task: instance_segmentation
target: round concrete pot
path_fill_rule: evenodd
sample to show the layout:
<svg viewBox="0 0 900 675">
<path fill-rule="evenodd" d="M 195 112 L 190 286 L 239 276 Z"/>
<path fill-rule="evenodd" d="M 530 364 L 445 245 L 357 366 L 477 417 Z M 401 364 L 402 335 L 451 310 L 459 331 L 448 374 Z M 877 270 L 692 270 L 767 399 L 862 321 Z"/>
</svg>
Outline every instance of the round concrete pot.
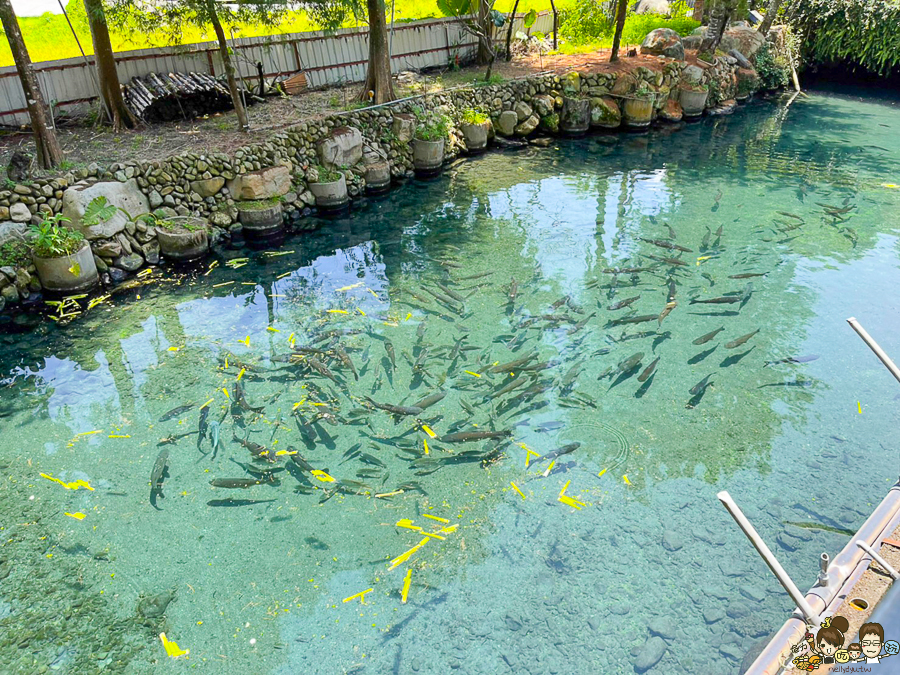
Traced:
<svg viewBox="0 0 900 675">
<path fill-rule="evenodd" d="M 580 98 L 564 97 L 559 126 L 561 132 L 566 135 L 573 136 L 578 136 L 587 132 L 590 126 L 591 118 L 591 104 L 590 99 Z"/>
<path fill-rule="evenodd" d="M 708 90 L 698 91 L 682 88 L 679 91 L 679 100 L 685 117 L 694 118 L 702 116 L 709 94 Z"/>
<path fill-rule="evenodd" d="M 280 202 L 270 205 L 263 206 L 255 203 L 245 203 L 237 202 L 238 216 L 245 237 L 269 237 L 284 229 L 282 206 Z"/>
<path fill-rule="evenodd" d="M 443 162 L 444 150 L 444 140 L 432 141 L 426 141 L 418 139 L 414 139 L 413 144 L 413 161 L 416 174 L 420 176 L 433 176 L 438 174 L 441 170 Z"/>
<path fill-rule="evenodd" d="M 316 204 L 321 212 L 330 213 L 341 212 L 349 203 L 349 196 L 348 194 L 345 175 L 341 172 L 340 177 L 337 181 L 310 183 L 308 188 L 316 198 Z"/>
<path fill-rule="evenodd" d="M 80 249 L 74 254 L 57 257 L 46 258 L 33 255 L 33 261 L 43 289 L 47 291 L 61 293 L 77 293 L 89 291 L 99 283 L 99 276 L 89 243 L 85 241 Z"/>
<path fill-rule="evenodd" d="M 187 218 L 172 219 L 173 224 L 177 226 L 188 225 L 199 229 L 190 230 L 180 227 L 169 229 L 162 227 L 156 227 L 157 237 L 160 247 L 160 251 L 165 258 L 177 261 L 188 261 L 197 259 L 206 255 L 209 247 L 208 234 L 208 222 L 201 218 L 189 217 Z"/>
<path fill-rule="evenodd" d="M 633 129 L 644 129 L 650 126 L 654 110 L 652 98 L 625 98 L 623 108 L 623 120 L 626 127 Z"/>
<path fill-rule="evenodd" d="M 472 154 L 483 152 L 487 148 L 490 126 L 490 120 L 479 124 L 462 124 L 460 128 L 465 140 L 467 151 Z"/>
<path fill-rule="evenodd" d="M 364 176 L 367 194 L 382 194 L 390 189 L 392 181 L 391 168 L 389 163 L 385 160 L 380 160 L 366 164 Z"/>
</svg>

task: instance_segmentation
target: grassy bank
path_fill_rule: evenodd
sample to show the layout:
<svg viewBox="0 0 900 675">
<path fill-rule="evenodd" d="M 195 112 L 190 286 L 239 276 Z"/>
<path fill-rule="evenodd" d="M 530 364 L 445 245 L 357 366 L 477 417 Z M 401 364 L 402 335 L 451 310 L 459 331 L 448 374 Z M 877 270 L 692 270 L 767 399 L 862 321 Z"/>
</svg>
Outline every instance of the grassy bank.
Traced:
<svg viewBox="0 0 900 675">
<path fill-rule="evenodd" d="M 46 14 L 39 17 L 20 17 L 19 21 L 25 42 L 33 61 L 44 61 L 76 57 L 81 56 L 78 47 L 63 15 Z M 251 37 L 263 35 L 291 33 L 320 29 L 304 11 L 293 13 L 276 28 L 250 25 L 238 25 L 234 27 L 234 37 Z M 116 52 L 164 46 L 171 44 L 164 35 L 128 34 L 111 29 L 112 47 Z M 440 16 L 435 0 L 396 0 L 394 8 L 396 22 Z M 89 29 L 81 0 L 71 0 L 66 6 L 79 40 L 86 53 L 93 53 Z M 214 35 L 211 27 L 206 30 L 190 28 L 181 36 L 180 45 L 213 40 Z M 549 0 L 520 0 L 518 12 L 523 13 L 533 9 L 540 11 L 551 8 Z M 14 65 L 8 42 L 3 39 L 0 43 L 0 66 Z M 515 0 L 498 0 L 496 7 L 499 11 L 510 12 Z"/>
</svg>

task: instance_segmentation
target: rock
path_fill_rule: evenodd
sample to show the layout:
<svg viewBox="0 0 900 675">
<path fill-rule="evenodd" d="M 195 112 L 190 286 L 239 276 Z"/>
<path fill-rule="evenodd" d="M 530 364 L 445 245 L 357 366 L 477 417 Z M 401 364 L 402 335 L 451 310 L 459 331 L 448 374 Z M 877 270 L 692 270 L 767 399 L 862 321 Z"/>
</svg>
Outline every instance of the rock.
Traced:
<svg viewBox="0 0 900 675">
<path fill-rule="evenodd" d="M 520 123 L 525 121 L 532 116 L 533 112 L 532 107 L 523 101 L 518 101 L 513 109 L 517 116 L 518 123 Z"/>
<path fill-rule="evenodd" d="M 669 616 L 656 616 L 647 624 L 651 635 L 656 635 L 667 640 L 673 640 L 676 636 L 677 624 L 673 618 Z"/>
<path fill-rule="evenodd" d="M 11 266 L 4 266 L 0 268 L 0 272 L 10 281 L 14 281 L 16 274 L 15 268 Z"/>
<path fill-rule="evenodd" d="M 291 190 L 291 177 L 290 170 L 285 166 L 274 166 L 241 174 L 226 183 L 232 198 L 242 200 L 259 200 L 282 196 Z"/>
<path fill-rule="evenodd" d="M 231 217 L 228 213 L 221 211 L 215 211 L 210 215 L 209 220 L 215 226 L 227 228 L 233 222 Z"/>
<path fill-rule="evenodd" d="M 357 128 L 346 126 L 341 126 L 332 130 L 328 136 L 318 141 L 317 146 L 317 152 L 321 165 L 328 167 L 351 167 L 362 159 L 363 147 L 362 134 Z"/>
<path fill-rule="evenodd" d="M 719 48 L 726 52 L 730 52 L 732 49 L 736 50 L 747 59 L 753 62 L 756 54 L 760 48 L 765 42 L 765 37 L 756 30 L 748 26 L 733 25 L 725 31 L 721 40 Z"/>
<path fill-rule="evenodd" d="M 726 643 L 719 646 L 719 651 L 731 661 L 735 662 L 739 659 L 743 658 L 743 651 L 738 644 L 732 643 Z"/>
<path fill-rule="evenodd" d="M 11 157 L 7 167 L 7 177 L 14 182 L 24 181 L 30 178 L 31 169 L 34 160 L 33 156 L 21 150 L 16 150 Z"/>
<path fill-rule="evenodd" d="M 548 131 L 552 133 L 557 133 L 559 130 L 559 126 L 560 118 L 558 114 L 555 113 L 541 117 L 540 124 L 541 129 Z M 533 140 L 531 144 L 536 144 Z M 549 139 L 547 139 L 549 146 Z"/>
<path fill-rule="evenodd" d="M 515 135 L 524 137 L 532 133 L 537 127 L 540 121 L 540 119 L 535 115 L 533 114 L 515 128 Z"/>
<path fill-rule="evenodd" d="M 89 186 L 85 183 L 78 183 L 67 189 L 63 195 L 62 214 L 71 219 L 69 226 L 82 232 L 87 239 L 109 238 L 124 230 L 128 217 L 122 211 L 118 211 L 107 221 L 91 226 L 84 226 L 81 221 L 86 208 L 93 199 L 101 196 L 105 197 L 108 203 L 135 216 L 148 212 L 150 208 L 148 199 L 140 190 L 135 179 L 124 182 L 99 182 Z"/>
<path fill-rule="evenodd" d="M 534 110 L 539 116 L 543 117 L 554 112 L 554 98 L 548 95 L 540 95 L 533 98 L 532 102 Z"/>
<path fill-rule="evenodd" d="M 109 276 L 112 282 L 117 284 L 122 282 L 128 277 L 128 273 L 120 268 L 114 267 L 109 267 L 108 272 Z"/>
<path fill-rule="evenodd" d="M 637 87 L 637 81 L 632 73 L 621 75 L 617 78 L 611 90 L 611 94 L 618 96 L 628 96 L 632 94 Z"/>
<path fill-rule="evenodd" d="M 729 99 L 722 101 L 715 107 L 709 110 L 709 114 L 712 116 L 732 114 L 737 107 L 737 102 L 733 99 Z"/>
<path fill-rule="evenodd" d="M 216 195 L 225 183 L 225 179 L 221 177 L 216 177 L 208 179 L 191 181 L 191 189 L 202 197 L 210 197 Z M 156 208 L 152 205 L 151 203 L 151 208 Z"/>
<path fill-rule="evenodd" d="M 545 137 L 541 137 L 539 138 L 531 139 L 528 144 L 539 147 L 549 147 L 553 142 L 551 138 Z M 543 125 L 543 119 L 542 122 Z"/>
<path fill-rule="evenodd" d="M 639 649 L 634 661 L 634 668 L 637 673 L 642 673 L 648 670 L 654 666 L 661 660 L 667 649 L 667 644 L 663 639 L 657 636 L 652 636 Z"/>
<path fill-rule="evenodd" d="M 141 249 L 143 253 L 143 256 L 148 264 L 155 265 L 159 264 L 160 258 L 160 247 L 157 240 L 153 239 L 142 246 Z"/>
<path fill-rule="evenodd" d="M 28 208 L 24 203 L 19 202 L 12 205 L 9 208 L 11 220 L 16 223 L 25 223 L 30 222 L 32 214 Z"/>
<path fill-rule="evenodd" d="M 664 120 L 671 122 L 679 122 L 683 117 L 683 111 L 679 102 L 668 98 L 663 108 L 659 112 L 659 117 Z"/>
<path fill-rule="evenodd" d="M 151 209 L 155 209 L 163 205 L 163 198 L 157 190 L 152 190 L 149 195 L 149 205 Z"/>
<path fill-rule="evenodd" d="M 749 60 L 745 58 L 741 52 L 736 49 L 729 50 L 729 55 L 733 57 L 741 68 L 749 69 L 753 67 Z"/>
<path fill-rule="evenodd" d="M 666 530 L 663 536 L 663 547 L 670 552 L 678 551 L 683 547 L 684 543 L 682 538 L 677 534 L 669 530 Z"/>
<path fill-rule="evenodd" d="M 701 44 L 703 39 L 703 35 L 689 35 L 681 38 L 683 47 L 686 50 L 698 50 Z"/>
<path fill-rule="evenodd" d="M 571 71 L 564 76 L 563 81 L 563 90 L 566 95 L 573 96 L 579 94 L 581 90 L 581 75 L 576 71 Z"/>
<path fill-rule="evenodd" d="M 518 115 L 510 110 L 500 114 L 498 121 L 495 127 L 498 134 L 502 136 L 511 136 L 514 134 L 518 120 Z"/>
<path fill-rule="evenodd" d="M 113 258 L 117 257 L 122 254 L 122 246 L 118 241 L 112 240 L 107 240 L 91 246 L 93 253 L 99 256 Z"/>
<path fill-rule="evenodd" d="M 689 84 L 694 85 L 699 85 L 704 73 L 703 69 L 695 65 L 687 65 L 682 72 L 682 80 Z"/>
<path fill-rule="evenodd" d="M 671 9 L 668 0 L 640 0 L 633 6 L 633 12 L 637 14 L 656 14 L 664 16 L 670 15 Z"/>
<path fill-rule="evenodd" d="M 391 129 L 394 136 L 402 143 L 406 143 L 412 140 L 414 136 L 416 128 L 416 120 L 414 116 L 410 114 L 402 113 L 393 116 Z"/>
<path fill-rule="evenodd" d="M 745 597 L 756 602 L 762 602 L 767 596 L 766 591 L 757 586 L 749 585 L 741 585 L 739 592 Z"/>
<path fill-rule="evenodd" d="M 0 246 L 10 240 L 18 240 L 25 236 L 27 229 L 25 223 L 7 222 L 0 222 Z"/>
<path fill-rule="evenodd" d="M 618 105 L 614 99 L 607 96 L 591 99 L 591 108 L 590 112 L 591 118 L 591 127 L 610 128 L 615 128 L 621 125 L 621 112 Z"/>
<path fill-rule="evenodd" d="M 31 275 L 24 269 L 19 268 L 16 273 L 15 285 L 21 296 L 27 296 L 30 283 L 32 279 Z"/>
<path fill-rule="evenodd" d="M 641 45 L 640 50 L 642 54 L 648 54 L 665 56 L 683 61 L 685 57 L 684 47 L 682 43 L 681 37 L 676 31 L 666 28 L 658 28 L 648 33 Z"/>
<path fill-rule="evenodd" d="M 725 612 L 719 606 L 710 608 L 703 611 L 703 617 L 707 624 L 713 624 L 725 618 Z"/>
<path fill-rule="evenodd" d="M 93 256 L 95 264 L 99 273 L 103 273 L 108 271 L 108 266 L 104 260 L 95 254 Z"/>
<path fill-rule="evenodd" d="M 114 260 L 114 266 L 132 273 L 137 271 L 144 265 L 144 260 L 138 253 L 131 253 L 131 254 L 120 256 Z"/>
</svg>

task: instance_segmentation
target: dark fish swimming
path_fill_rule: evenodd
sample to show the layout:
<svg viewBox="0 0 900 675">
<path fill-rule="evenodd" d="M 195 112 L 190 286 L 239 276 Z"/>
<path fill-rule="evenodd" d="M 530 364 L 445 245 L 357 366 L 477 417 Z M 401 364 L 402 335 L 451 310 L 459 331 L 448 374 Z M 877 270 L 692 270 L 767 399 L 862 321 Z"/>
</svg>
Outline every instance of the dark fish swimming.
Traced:
<svg viewBox="0 0 900 675">
<path fill-rule="evenodd" d="M 390 361 L 392 367 L 392 371 L 396 369 L 396 362 L 395 353 L 393 345 L 390 340 L 385 339 L 383 344 L 386 352 Z"/>
<path fill-rule="evenodd" d="M 785 363 L 804 363 L 813 361 L 819 358 L 819 355 L 807 355 L 809 356 L 791 357 L 778 360 L 765 362 L 763 367 Z"/>
<path fill-rule="evenodd" d="M 606 326 L 610 327 L 627 324 L 630 324 L 646 322 L 658 319 L 659 315 L 657 313 L 652 315 L 643 315 L 612 320 Z"/>
<path fill-rule="evenodd" d="M 263 478 L 258 479 L 242 478 L 228 478 L 212 479 L 210 483 L 213 487 L 239 489 L 246 489 L 253 486 L 267 483 L 272 484 L 277 484 L 274 474 L 269 473 Z"/>
<path fill-rule="evenodd" d="M 739 296 L 722 296 L 724 297 L 719 297 L 702 300 L 694 298 L 690 300 L 690 304 L 732 304 L 741 302 L 742 298 Z"/>
<path fill-rule="evenodd" d="M 731 275 L 727 278 L 734 279 L 743 279 L 766 276 L 769 273 L 739 273 L 741 274 Z"/>
<path fill-rule="evenodd" d="M 421 407 L 413 406 L 400 406 L 378 403 L 368 397 L 364 397 L 368 402 L 377 408 L 395 415 L 407 416 L 420 414 L 423 410 Z"/>
<path fill-rule="evenodd" d="M 207 502 L 207 505 L 211 507 L 236 507 L 267 503 L 272 503 L 276 501 L 275 499 L 263 500 L 237 499 L 230 498 L 226 499 L 214 499 Z"/>
<path fill-rule="evenodd" d="M 694 340 L 693 343 L 695 345 L 701 345 L 706 343 L 715 338 L 717 334 L 724 330 L 724 326 L 717 329 Z"/>
<path fill-rule="evenodd" d="M 581 442 L 574 442 L 556 449 L 530 462 L 533 464 L 546 460 L 553 460 L 559 457 L 573 452 L 581 446 Z"/>
<path fill-rule="evenodd" d="M 512 430 L 501 430 L 499 431 L 471 431 L 454 433 L 442 436 L 439 440 L 445 443 L 451 443 L 470 442 L 489 439 L 495 439 L 505 437 L 512 434 Z"/>
<path fill-rule="evenodd" d="M 628 306 L 642 297 L 639 295 L 620 301 L 608 306 L 607 309 L 610 311 L 614 311 Z"/>
<path fill-rule="evenodd" d="M 708 375 L 690 389 L 689 393 L 696 396 L 704 392 L 706 388 L 712 384 L 710 380 L 712 373 Z"/>
<path fill-rule="evenodd" d="M 660 359 L 658 356 L 649 366 L 647 366 L 643 372 L 637 378 L 639 382 L 645 382 L 651 375 L 654 371 Z"/>
<path fill-rule="evenodd" d="M 167 412 L 160 417 L 158 421 L 160 422 L 164 422 L 179 416 L 184 413 L 190 410 L 194 406 L 190 405 L 182 405 Z"/>
<path fill-rule="evenodd" d="M 666 241 L 650 239 L 641 237 L 640 240 L 662 248 L 684 252 L 693 252 L 693 250 L 683 246 Z"/>
<path fill-rule="evenodd" d="M 168 448 L 164 448 L 158 455 L 151 472 L 150 479 L 151 486 L 150 499 L 151 504 L 156 508 L 156 497 L 166 498 L 162 491 L 165 478 L 168 474 L 168 460 L 169 452 Z"/>
<path fill-rule="evenodd" d="M 207 420 L 210 409 L 208 405 L 201 410 L 200 415 L 198 428 L 199 436 L 198 434 L 197 448 L 200 449 L 202 442 L 206 435 L 208 428 L 208 424 Z"/>
<path fill-rule="evenodd" d="M 725 344 L 725 349 L 730 349 L 735 348 L 745 343 L 749 340 L 761 330 L 759 329 L 754 331 Z"/>
<path fill-rule="evenodd" d="M 615 372 L 616 375 L 626 373 L 639 366 L 644 356 L 644 352 L 639 352 L 624 360 L 619 363 Z"/>
</svg>

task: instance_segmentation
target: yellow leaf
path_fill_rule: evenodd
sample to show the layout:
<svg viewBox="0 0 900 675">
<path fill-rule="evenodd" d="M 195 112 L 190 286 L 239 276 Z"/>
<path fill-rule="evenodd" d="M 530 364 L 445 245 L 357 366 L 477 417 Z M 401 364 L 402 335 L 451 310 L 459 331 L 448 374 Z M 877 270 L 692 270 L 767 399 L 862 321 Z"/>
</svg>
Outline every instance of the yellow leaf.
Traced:
<svg viewBox="0 0 900 675">
<path fill-rule="evenodd" d="M 79 512 L 73 513 L 65 512 L 65 516 L 69 516 L 78 520 L 82 520 L 87 516 L 83 513 Z"/>
<path fill-rule="evenodd" d="M 76 277 L 80 275 L 81 269 L 80 264 L 76 262 L 69 268 L 68 269 L 72 275 Z"/>
<path fill-rule="evenodd" d="M 167 640 L 165 633 L 160 633 L 159 636 L 168 655 L 173 658 L 177 658 L 183 655 L 189 654 L 190 649 L 184 650 L 181 649 L 176 642 Z"/>
<path fill-rule="evenodd" d="M 321 470 L 312 470 L 311 472 L 313 476 L 314 476 L 319 480 L 323 482 L 335 482 L 334 478 L 325 472 Z"/>
</svg>

